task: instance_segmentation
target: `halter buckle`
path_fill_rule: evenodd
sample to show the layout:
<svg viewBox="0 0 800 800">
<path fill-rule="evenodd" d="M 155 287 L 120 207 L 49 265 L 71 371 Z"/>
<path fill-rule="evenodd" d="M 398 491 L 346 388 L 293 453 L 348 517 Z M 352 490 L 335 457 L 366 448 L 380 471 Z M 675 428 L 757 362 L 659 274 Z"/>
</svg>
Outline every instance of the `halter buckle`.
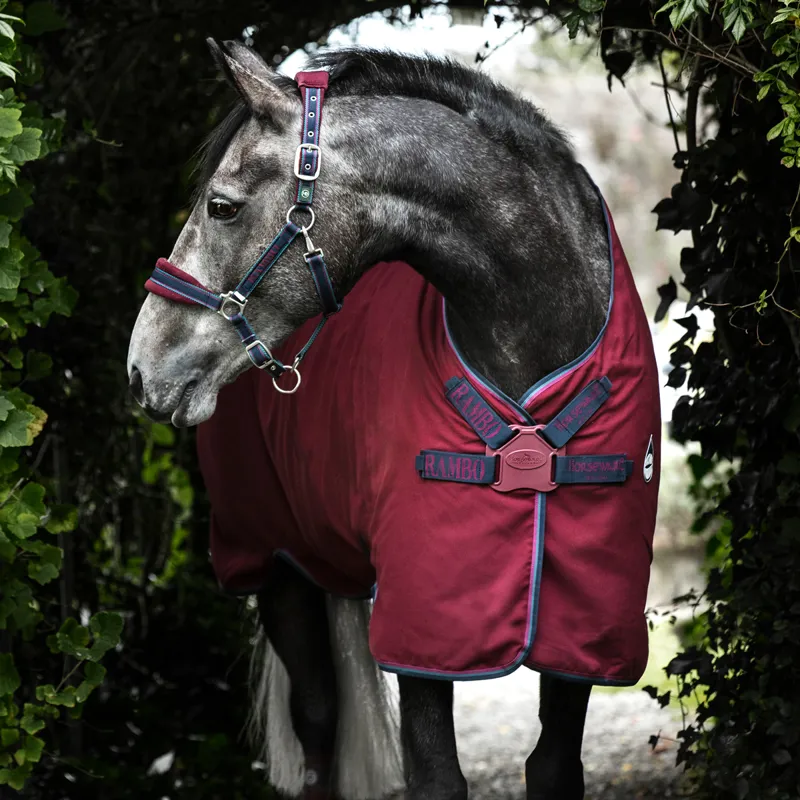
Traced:
<svg viewBox="0 0 800 800">
<path fill-rule="evenodd" d="M 294 168 L 294 174 L 298 179 L 312 181 L 317 179 L 320 175 L 321 163 L 321 150 L 318 145 L 309 143 L 302 143 L 297 147 Z M 313 174 L 304 174 L 300 171 L 303 150 L 313 151 L 317 151 L 317 159 L 316 168 Z"/>
<path fill-rule="evenodd" d="M 247 303 L 247 298 L 234 290 L 220 295 L 222 301 L 217 313 L 224 317 L 227 321 L 232 321 L 243 313 L 244 308 Z M 232 314 L 230 311 L 230 306 L 234 306 L 236 310 Z"/>
<path fill-rule="evenodd" d="M 283 366 L 275 359 L 268 347 L 259 339 L 257 339 L 244 347 L 246 352 L 252 363 L 259 369 L 268 369 L 272 364 L 276 364 L 284 370 Z M 257 347 L 261 347 L 268 357 L 264 363 L 260 364 L 256 362 L 251 354 L 251 350 Z"/>
</svg>

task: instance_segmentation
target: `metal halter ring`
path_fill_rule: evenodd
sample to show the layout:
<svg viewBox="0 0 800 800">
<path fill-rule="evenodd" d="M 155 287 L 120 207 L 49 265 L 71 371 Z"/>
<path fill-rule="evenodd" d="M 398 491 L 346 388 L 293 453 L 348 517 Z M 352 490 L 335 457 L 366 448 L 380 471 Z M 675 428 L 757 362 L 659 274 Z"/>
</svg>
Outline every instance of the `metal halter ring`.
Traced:
<svg viewBox="0 0 800 800">
<path fill-rule="evenodd" d="M 313 228 L 315 221 L 315 217 L 314 210 L 310 207 L 301 207 L 296 204 L 291 206 L 287 212 L 286 219 L 287 223 L 292 223 L 291 216 L 292 212 L 299 208 L 303 211 L 307 211 L 311 216 L 311 220 L 309 224 L 305 226 L 299 225 L 301 231 L 306 232 Z"/>
<path fill-rule="evenodd" d="M 292 388 L 288 389 L 284 389 L 279 386 L 277 382 L 277 378 L 273 376 L 272 380 L 274 388 L 280 393 L 288 395 L 293 394 L 297 391 L 301 383 L 301 375 L 297 366 L 297 361 L 294 365 L 285 367 L 285 373 L 293 373 L 296 377 L 296 382 Z"/>
</svg>

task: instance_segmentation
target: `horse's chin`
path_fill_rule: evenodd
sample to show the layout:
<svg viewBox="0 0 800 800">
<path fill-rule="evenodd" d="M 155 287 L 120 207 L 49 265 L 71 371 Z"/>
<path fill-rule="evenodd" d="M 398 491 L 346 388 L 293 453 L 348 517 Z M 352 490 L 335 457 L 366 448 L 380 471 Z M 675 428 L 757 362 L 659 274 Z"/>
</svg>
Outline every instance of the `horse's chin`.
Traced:
<svg viewBox="0 0 800 800">
<path fill-rule="evenodd" d="M 195 426 L 209 419 L 213 414 L 216 407 L 218 390 L 211 391 L 198 389 L 190 393 L 184 395 L 172 413 L 169 421 L 177 428 L 185 428 Z"/>
</svg>

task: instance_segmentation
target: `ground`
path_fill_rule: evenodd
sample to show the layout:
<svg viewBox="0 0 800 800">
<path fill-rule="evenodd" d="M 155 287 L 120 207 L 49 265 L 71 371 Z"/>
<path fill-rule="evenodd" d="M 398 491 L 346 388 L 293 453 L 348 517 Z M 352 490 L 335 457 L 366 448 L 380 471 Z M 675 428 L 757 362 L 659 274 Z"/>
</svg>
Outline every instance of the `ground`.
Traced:
<svg viewBox="0 0 800 800">
<path fill-rule="evenodd" d="M 676 747 L 674 741 L 663 741 L 654 752 L 648 743 L 649 736 L 659 733 L 673 740 L 681 722 L 674 709 L 662 709 L 640 689 L 624 691 L 594 691 L 590 704 L 583 749 L 583 759 L 586 777 L 586 800 L 632 800 L 681 797 L 678 787 L 679 770 L 674 766 Z M 469 783 L 471 800 L 524 800 L 523 766 L 538 737 L 538 676 L 524 668 L 503 679 L 458 683 L 456 687 L 455 715 L 461 765 Z"/>
</svg>

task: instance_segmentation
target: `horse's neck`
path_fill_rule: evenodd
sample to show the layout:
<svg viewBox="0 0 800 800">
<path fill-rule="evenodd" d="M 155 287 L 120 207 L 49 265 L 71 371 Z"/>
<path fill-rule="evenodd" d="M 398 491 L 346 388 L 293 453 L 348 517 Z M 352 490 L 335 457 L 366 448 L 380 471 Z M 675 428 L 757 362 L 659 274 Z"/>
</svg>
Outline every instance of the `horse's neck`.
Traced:
<svg viewBox="0 0 800 800">
<path fill-rule="evenodd" d="M 580 355 L 590 345 L 603 325 L 610 290 L 608 242 L 601 202 L 586 173 L 574 162 L 548 165 L 545 159 L 533 169 L 517 161 L 499 146 L 467 130 L 465 140 L 451 144 L 446 131 L 437 131 L 435 120 L 414 129 L 427 131 L 430 142 L 416 142 L 397 160 L 396 145 L 377 155 L 399 173 L 388 176 L 385 196 L 370 196 L 367 212 L 375 223 L 374 245 L 361 256 L 364 264 L 388 258 L 404 259 L 441 291 L 447 302 L 450 333 L 469 364 L 511 397 L 518 397 L 538 379 Z M 430 153 L 437 153 L 442 167 L 431 166 Z M 454 176 L 453 163 L 465 166 Z"/>
</svg>

